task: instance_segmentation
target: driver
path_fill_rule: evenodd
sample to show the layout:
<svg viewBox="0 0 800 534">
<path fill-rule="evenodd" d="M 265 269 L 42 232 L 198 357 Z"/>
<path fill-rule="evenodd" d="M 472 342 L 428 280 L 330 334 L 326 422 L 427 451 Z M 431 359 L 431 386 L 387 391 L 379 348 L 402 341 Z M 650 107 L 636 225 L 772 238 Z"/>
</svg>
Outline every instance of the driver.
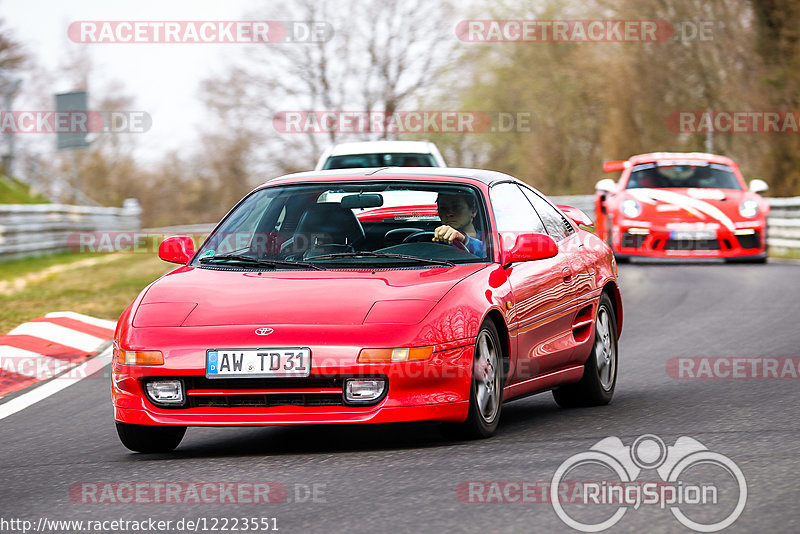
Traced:
<svg viewBox="0 0 800 534">
<path fill-rule="evenodd" d="M 456 241 L 463 243 L 467 250 L 474 255 L 483 256 L 483 245 L 480 234 L 475 228 L 473 222 L 477 212 L 476 200 L 472 194 L 440 193 L 437 199 L 438 213 L 443 224 L 435 229 L 433 241 L 443 243 L 452 244 Z"/>
</svg>

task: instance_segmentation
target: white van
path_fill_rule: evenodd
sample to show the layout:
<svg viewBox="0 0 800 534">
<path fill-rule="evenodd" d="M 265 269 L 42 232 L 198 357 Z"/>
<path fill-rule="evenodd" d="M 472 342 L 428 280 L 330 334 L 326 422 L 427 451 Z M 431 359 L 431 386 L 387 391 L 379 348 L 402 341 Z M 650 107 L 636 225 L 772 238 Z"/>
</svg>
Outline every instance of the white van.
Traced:
<svg viewBox="0 0 800 534">
<path fill-rule="evenodd" d="M 446 167 L 445 161 L 438 149 L 433 143 L 426 141 L 372 141 L 368 142 L 359 142 L 341 143 L 330 147 L 321 156 L 314 170 L 375 167 L 389 167 L 393 166 L 408 167 Z"/>
</svg>

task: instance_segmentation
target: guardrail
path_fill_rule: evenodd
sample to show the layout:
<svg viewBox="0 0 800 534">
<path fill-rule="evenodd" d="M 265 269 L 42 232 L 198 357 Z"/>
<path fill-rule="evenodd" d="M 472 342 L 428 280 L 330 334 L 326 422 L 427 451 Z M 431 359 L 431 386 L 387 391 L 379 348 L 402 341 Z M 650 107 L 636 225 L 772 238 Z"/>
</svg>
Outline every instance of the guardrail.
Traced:
<svg viewBox="0 0 800 534">
<path fill-rule="evenodd" d="M 768 243 L 770 247 L 777 249 L 786 249 L 796 251 L 800 251 L 800 197 L 792 197 L 790 198 L 771 198 L 767 199 L 770 205 L 770 214 L 768 218 Z"/>
<path fill-rule="evenodd" d="M 57 204 L 0 204 L 0 259 L 9 259 L 44 254 L 67 250 L 68 235 L 77 232 L 114 231 L 138 230 L 141 225 L 141 207 L 136 199 L 126 199 L 121 208 L 113 207 L 98 207 Z"/>
<path fill-rule="evenodd" d="M 83 232 L 140 230 L 141 207 L 136 199 L 127 199 L 122 208 L 77 206 L 58 204 L 42 204 L 22 205 L 0 204 L 0 260 L 29 256 L 67 250 L 67 238 L 73 232 Z M 800 252 L 800 197 L 785 198 L 768 198 L 771 210 L 768 220 L 768 242 L 771 248 Z M 590 195 L 550 196 L 553 203 L 568 205 L 581 209 L 590 217 L 594 218 L 594 196 Z M 199 234 L 208 233 L 215 224 L 199 224 L 149 229 L 163 233 L 186 233 Z"/>
<path fill-rule="evenodd" d="M 770 208 L 770 213 L 768 217 L 768 244 L 771 248 L 789 250 L 800 252 L 800 197 L 792 197 L 788 198 L 767 198 Z M 594 195 L 578 195 L 576 196 L 556 196 L 550 197 L 553 203 L 573 206 L 585 212 L 590 218 L 594 219 Z"/>
</svg>

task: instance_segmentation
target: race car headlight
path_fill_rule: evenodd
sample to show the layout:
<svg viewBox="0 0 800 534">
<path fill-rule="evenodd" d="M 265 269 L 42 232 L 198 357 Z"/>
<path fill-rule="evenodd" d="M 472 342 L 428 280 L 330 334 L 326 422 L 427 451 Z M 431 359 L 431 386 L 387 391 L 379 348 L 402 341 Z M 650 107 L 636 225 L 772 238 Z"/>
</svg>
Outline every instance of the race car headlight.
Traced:
<svg viewBox="0 0 800 534">
<path fill-rule="evenodd" d="M 744 217 L 751 218 L 756 216 L 759 212 L 759 206 L 756 200 L 749 199 L 742 202 L 739 208 L 739 213 Z"/>
<path fill-rule="evenodd" d="M 357 360 L 360 363 L 385 363 L 414 361 L 427 360 L 433 354 L 433 347 L 429 346 L 427 347 L 401 348 L 385 349 L 362 349 Z"/>
<path fill-rule="evenodd" d="M 630 218 L 634 218 L 638 217 L 641 213 L 641 205 L 634 199 L 628 199 L 624 200 L 621 205 L 621 211 L 625 216 Z"/>
</svg>

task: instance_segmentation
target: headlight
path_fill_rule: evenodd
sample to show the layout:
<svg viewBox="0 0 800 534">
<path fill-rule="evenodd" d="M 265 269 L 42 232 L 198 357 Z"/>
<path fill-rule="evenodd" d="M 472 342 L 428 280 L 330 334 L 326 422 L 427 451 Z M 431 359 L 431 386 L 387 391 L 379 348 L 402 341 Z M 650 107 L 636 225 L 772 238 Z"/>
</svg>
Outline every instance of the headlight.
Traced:
<svg viewBox="0 0 800 534">
<path fill-rule="evenodd" d="M 742 202 L 739 208 L 740 214 L 744 217 L 751 218 L 756 216 L 759 212 L 759 203 L 755 200 L 750 199 Z"/>
<path fill-rule="evenodd" d="M 624 200 L 621 205 L 621 211 L 625 216 L 630 218 L 634 218 L 638 217 L 641 213 L 641 207 L 639 203 L 634 199 L 629 199 Z"/>
</svg>

